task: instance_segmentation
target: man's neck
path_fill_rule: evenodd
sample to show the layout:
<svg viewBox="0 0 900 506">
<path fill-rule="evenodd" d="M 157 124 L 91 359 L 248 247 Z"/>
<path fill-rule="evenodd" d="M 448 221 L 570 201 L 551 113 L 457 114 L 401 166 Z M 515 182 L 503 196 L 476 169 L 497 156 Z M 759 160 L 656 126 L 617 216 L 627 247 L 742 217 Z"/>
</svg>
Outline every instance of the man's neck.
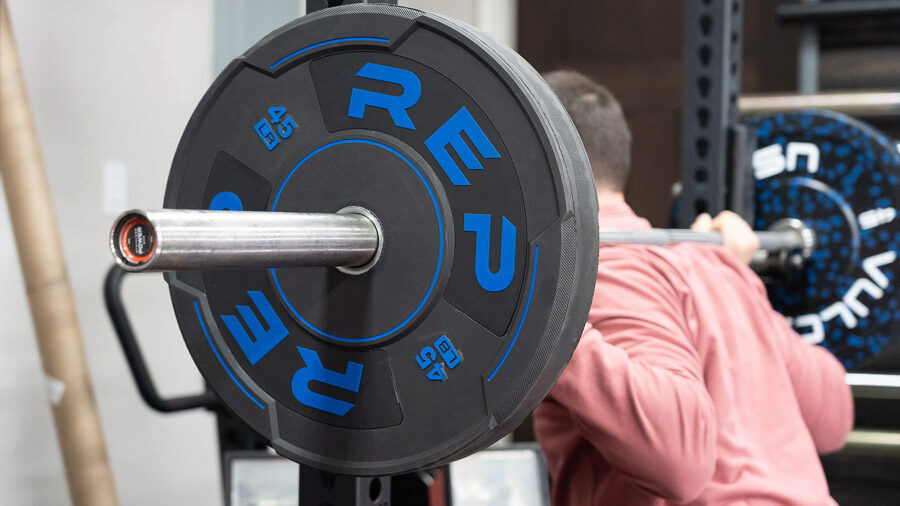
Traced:
<svg viewBox="0 0 900 506">
<path fill-rule="evenodd" d="M 625 200 L 624 193 L 615 191 L 600 187 L 597 190 L 598 205 L 603 206 L 623 203 Z"/>
</svg>

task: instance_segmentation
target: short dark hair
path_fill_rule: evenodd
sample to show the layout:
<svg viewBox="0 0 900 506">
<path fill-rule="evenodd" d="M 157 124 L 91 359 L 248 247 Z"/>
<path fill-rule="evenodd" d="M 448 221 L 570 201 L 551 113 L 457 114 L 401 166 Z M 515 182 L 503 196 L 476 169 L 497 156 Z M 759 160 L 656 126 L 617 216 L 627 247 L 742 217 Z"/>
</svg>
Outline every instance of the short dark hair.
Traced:
<svg viewBox="0 0 900 506">
<path fill-rule="evenodd" d="M 542 75 L 556 94 L 569 114 L 581 137 L 590 160 L 596 181 L 601 185 L 616 191 L 624 191 L 628 177 L 631 163 L 631 134 L 620 104 L 606 88 L 581 73 L 571 70 L 557 70 Z"/>
</svg>

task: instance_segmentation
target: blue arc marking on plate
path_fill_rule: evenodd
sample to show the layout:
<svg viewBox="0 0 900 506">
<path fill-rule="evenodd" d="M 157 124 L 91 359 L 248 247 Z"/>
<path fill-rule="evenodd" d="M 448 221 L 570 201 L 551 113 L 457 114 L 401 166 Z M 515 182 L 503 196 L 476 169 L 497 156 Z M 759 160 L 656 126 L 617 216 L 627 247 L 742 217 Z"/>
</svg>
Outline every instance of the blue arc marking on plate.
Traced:
<svg viewBox="0 0 900 506">
<path fill-rule="evenodd" d="M 392 329 L 377 335 L 368 337 L 350 338 L 334 335 L 319 329 L 301 315 L 291 304 L 281 286 L 274 268 L 269 269 L 276 288 L 281 298 L 291 313 L 311 330 L 323 337 L 342 342 L 360 343 L 373 341 L 387 336 L 402 328 L 415 317 L 429 299 L 438 279 L 442 264 L 444 248 L 444 232 L 442 216 L 434 192 L 421 172 L 411 161 L 398 151 L 382 143 L 365 139 L 345 139 L 323 145 L 307 155 L 292 169 L 280 186 L 270 210 L 275 211 L 281 195 L 287 183 L 298 169 L 307 161 L 318 153 L 338 145 L 355 143 L 371 145 L 385 150 L 400 158 L 416 173 L 427 189 L 435 209 L 439 228 L 439 248 L 437 265 L 430 285 L 425 295 L 413 312 Z"/>
<path fill-rule="evenodd" d="M 279 66 L 301 54 L 316 48 L 332 44 L 347 42 L 375 42 L 390 43 L 389 39 L 377 37 L 347 37 L 341 38 L 332 39 L 309 45 L 301 49 L 289 54 L 270 65 L 270 69 L 274 69 Z"/>
<path fill-rule="evenodd" d="M 212 350 L 216 357 L 231 379 L 250 400 L 260 408 L 264 410 L 267 408 L 251 395 L 247 389 L 240 383 L 232 372 L 225 363 L 214 345 L 208 332 L 200 312 L 198 303 L 195 299 L 194 304 L 195 310 L 202 329 Z"/>
<path fill-rule="evenodd" d="M 529 309 L 534 287 L 538 263 L 538 246 L 535 246 L 534 251 L 534 257 L 531 282 L 524 310 L 515 334 L 514 335 L 502 358 L 488 377 L 486 381 L 490 382 L 499 370 L 507 358 L 516 342 L 522 328 Z"/>
</svg>

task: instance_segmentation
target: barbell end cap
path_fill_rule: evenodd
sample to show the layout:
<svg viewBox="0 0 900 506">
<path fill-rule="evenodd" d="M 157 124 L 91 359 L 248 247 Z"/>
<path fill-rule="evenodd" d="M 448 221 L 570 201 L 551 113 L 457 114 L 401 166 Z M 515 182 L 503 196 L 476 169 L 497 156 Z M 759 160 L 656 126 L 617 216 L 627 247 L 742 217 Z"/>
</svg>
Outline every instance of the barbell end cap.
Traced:
<svg viewBox="0 0 900 506">
<path fill-rule="evenodd" d="M 110 232 L 109 244 L 111 252 L 117 264 L 124 269 L 131 272 L 143 271 L 149 263 L 158 252 L 158 242 L 155 229 L 148 217 L 145 210 L 133 209 L 123 213 L 115 220 Z"/>
</svg>

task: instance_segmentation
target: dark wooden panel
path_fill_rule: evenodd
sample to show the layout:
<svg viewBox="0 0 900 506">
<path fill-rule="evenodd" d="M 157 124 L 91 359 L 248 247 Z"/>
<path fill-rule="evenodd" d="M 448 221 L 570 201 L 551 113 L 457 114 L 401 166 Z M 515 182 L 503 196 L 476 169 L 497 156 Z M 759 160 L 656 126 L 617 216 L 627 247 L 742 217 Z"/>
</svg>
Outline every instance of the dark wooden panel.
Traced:
<svg viewBox="0 0 900 506">
<path fill-rule="evenodd" d="M 562 68 L 570 68 L 584 72 L 609 88 L 622 104 L 633 133 L 632 175 L 625 196 L 638 213 L 648 218 L 656 226 L 667 226 L 671 209 L 670 191 L 680 172 L 679 159 L 681 92 L 682 1 L 603 0 L 519 0 L 519 52 L 541 72 Z M 789 91 L 795 88 L 796 48 L 796 29 L 778 25 L 774 15 L 777 0 L 759 0 L 745 3 L 743 88 L 747 92 Z"/>
</svg>

